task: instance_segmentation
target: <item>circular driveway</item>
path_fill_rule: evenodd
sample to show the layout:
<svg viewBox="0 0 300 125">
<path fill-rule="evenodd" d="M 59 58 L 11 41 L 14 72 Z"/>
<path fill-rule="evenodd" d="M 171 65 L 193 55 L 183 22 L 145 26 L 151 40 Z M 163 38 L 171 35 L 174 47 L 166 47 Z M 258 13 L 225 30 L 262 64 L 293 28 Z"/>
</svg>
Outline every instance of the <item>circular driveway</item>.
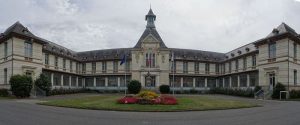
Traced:
<svg viewBox="0 0 300 125">
<path fill-rule="evenodd" d="M 38 101 L 44 99 L 5 100 L 0 100 L 0 125 L 73 125 L 144 125 L 197 125 L 262 125 L 295 125 L 300 123 L 300 102 L 292 101 L 279 101 L 257 100 L 240 98 L 228 96 L 211 96 L 218 98 L 227 98 L 248 101 L 261 104 L 264 107 L 260 107 L 241 109 L 207 111 L 177 112 L 125 112 L 109 111 L 89 110 L 55 107 L 45 106 L 34 104 Z M 69 98 L 73 98 L 85 96 L 91 96 L 89 95 L 69 95 L 67 96 L 56 96 L 47 98 L 45 99 Z"/>
</svg>

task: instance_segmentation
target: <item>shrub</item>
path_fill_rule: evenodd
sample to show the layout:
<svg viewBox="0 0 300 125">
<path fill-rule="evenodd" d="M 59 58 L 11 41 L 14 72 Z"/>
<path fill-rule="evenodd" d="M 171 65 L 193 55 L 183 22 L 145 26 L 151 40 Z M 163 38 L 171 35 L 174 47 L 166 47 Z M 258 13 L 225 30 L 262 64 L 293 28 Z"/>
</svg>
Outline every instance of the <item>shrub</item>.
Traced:
<svg viewBox="0 0 300 125">
<path fill-rule="evenodd" d="M 280 91 L 285 91 L 286 90 L 284 85 L 280 83 L 277 83 L 273 91 L 272 96 L 273 99 L 279 99 L 280 97 Z M 285 95 L 282 95 L 283 98 Z"/>
<path fill-rule="evenodd" d="M 124 97 L 118 100 L 117 99 L 117 103 L 122 104 L 133 104 L 137 103 L 137 101 L 139 100 L 134 97 L 126 96 L 128 97 Z"/>
<path fill-rule="evenodd" d="M 292 90 L 290 93 L 290 98 L 293 99 L 299 99 L 300 97 L 300 90 Z"/>
<path fill-rule="evenodd" d="M 254 91 L 255 93 L 262 89 L 262 87 L 260 86 L 255 86 Z"/>
<path fill-rule="evenodd" d="M 169 85 L 161 85 L 160 87 L 159 85 L 159 90 L 161 94 L 166 94 L 170 93 L 170 89 Z"/>
<path fill-rule="evenodd" d="M 210 93 L 213 94 L 218 94 L 231 95 L 236 96 L 249 97 L 253 97 L 254 95 L 254 91 L 251 89 L 250 88 L 246 89 L 230 88 L 214 88 L 210 90 Z"/>
<path fill-rule="evenodd" d="M 5 97 L 9 96 L 9 94 L 8 89 L 0 89 L 0 97 Z"/>
<path fill-rule="evenodd" d="M 20 98 L 29 97 L 30 95 L 30 94 L 32 87 L 32 78 L 28 76 L 22 75 L 15 75 L 10 78 L 11 89 L 14 96 L 15 95 L 17 97 L 22 97 Z"/>
<path fill-rule="evenodd" d="M 142 87 L 140 82 L 136 80 L 132 80 L 132 82 L 131 80 L 127 87 L 128 88 L 128 92 L 131 94 L 138 94 L 140 92 L 141 88 Z"/>
<path fill-rule="evenodd" d="M 42 73 L 36 81 L 35 80 L 35 85 L 39 88 L 46 92 L 46 96 L 48 96 L 51 94 L 49 93 L 51 89 L 51 83 L 50 79 L 43 74 Z"/>
<path fill-rule="evenodd" d="M 156 99 L 158 96 L 155 92 L 147 90 L 143 90 L 145 91 L 141 91 L 137 96 L 141 98 L 141 99 L 150 100 Z"/>
<path fill-rule="evenodd" d="M 60 88 L 58 89 L 53 89 L 49 91 L 49 95 L 59 95 L 70 94 L 81 93 L 88 92 L 91 90 L 85 89 L 68 89 Z"/>
</svg>

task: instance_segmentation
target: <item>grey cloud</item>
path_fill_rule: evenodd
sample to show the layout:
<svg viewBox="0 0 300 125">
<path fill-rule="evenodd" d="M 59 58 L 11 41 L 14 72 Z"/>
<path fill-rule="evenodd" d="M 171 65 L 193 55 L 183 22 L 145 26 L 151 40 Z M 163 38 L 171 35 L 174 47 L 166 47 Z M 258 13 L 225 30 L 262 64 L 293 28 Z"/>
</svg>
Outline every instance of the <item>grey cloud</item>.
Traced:
<svg viewBox="0 0 300 125">
<path fill-rule="evenodd" d="M 182 48 L 197 49 L 221 52 L 226 52 L 243 45 L 264 37 L 282 22 L 285 22 L 300 33 L 300 26 L 299 22 L 300 18 L 300 3 L 293 0 L 183 0 L 110 0 L 47 0 L 43 1 L 37 0 L 10 0 L 8 1 L 0 0 L 3 5 L 0 9 L 0 31 L 2 31 L 10 25 L 19 20 L 34 33 L 44 38 L 77 51 L 93 50 L 98 49 L 112 48 L 133 47 L 139 38 L 145 28 L 144 16 L 148 12 L 150 2 L 154 12 L 157 16 L 156 27 L 162 38 L 168 47 L 177 48 Z"/>
</svg>

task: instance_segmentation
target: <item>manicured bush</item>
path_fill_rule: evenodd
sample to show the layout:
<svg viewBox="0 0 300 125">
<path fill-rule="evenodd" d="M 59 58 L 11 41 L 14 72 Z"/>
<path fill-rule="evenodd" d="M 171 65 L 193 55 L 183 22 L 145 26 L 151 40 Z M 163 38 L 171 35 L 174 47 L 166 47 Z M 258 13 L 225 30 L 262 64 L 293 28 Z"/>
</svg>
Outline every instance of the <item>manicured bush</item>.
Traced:
<svg viewBox="0 0 300 125">
<path fill-rule="evenodd" d="M 280 97 L 280 91 L 286 91 L 285 86 L 283 84 L 279 83 L 277 83 L 273 91 L 272 96 L 273 99 L 279 99 Z M 285 94 L 283 94 L 282 97 L 285 97 Z"/>
<path fill-rule="evenodd" d="M 261 90 L 263 88 L 260 86 L 255 86 L 254 91 L 255 93 Z"/>
<path fill-rule="evenodd" d="M 246 89 L 234 88 L 214 88 L 210 90 L 210 93 L 213 94 L 218 94 L 231 95 L 235 96 L 250 97 L 254 97 L 254 91 L 250 88 Z"/>
<path fill-rule="evenodd" d="M 49 93 L 51 89 L 51 83 L 50 79 L 43 74 L 41 74 L 37 80 L 36 78 L 35 84 L 36 86 L 46 92 L 46 96 L 48 96 L 51 94 Z"/>
<path fill-rule="evenodd" d="M 0 89 L 0 97 L 5 97 L 9 96 L 9 94 L 8 89 Z"/>
<path fill-rule="evenodd" d="M 290 93 L 290 98 L 293 99 L 299 99 L 300 97 L 300 90 L 292 90 Z"/>
<path fill-rule="evenodd" d="M 131 80 L 127 87 L 128 88 L 128 92 L 131 94 L 138 94 L 140 92 L 141 88 L 142 87 L 140 82 L 136 80 L 132 80 L 132 82 Z"/>
<path fill-rule="evenodd" d="M 169 94 L 170 92 L 170 86 L 168 85 L 161 85 L 160 87 L 159 85 L 159 90 L 161 94 Z"/>
<path fill-rule="evenodd" d="M 91 91 L 88 89 L 71 89 L 57 88 L 59 89 L 56 88 L 54 89 L 53 89 L 49 91 L 49 95 L 59 95 L 70 94 L 81 93 L 85 93 Z"/>
<path fill-rule="evenodd" d="M 15 95 L 17 97 L 23 98 L 25 97 L 29 97 L 30 95 L 30 94 L 32 87 L 32 78 L 28 76 L 22 75 L 15 75 L 10 78 L 11 89 L 14 96 Z"/>
<path fill-rule="evenodd" d="M 137 98 L 130 96 L 126 96 L 128 97 L 124 97 L 118 100 L 117 99 L 117 103 L 122 104 L 133 104 L 137 103 L 138 99 L 135 99 Z"/>
</svg>

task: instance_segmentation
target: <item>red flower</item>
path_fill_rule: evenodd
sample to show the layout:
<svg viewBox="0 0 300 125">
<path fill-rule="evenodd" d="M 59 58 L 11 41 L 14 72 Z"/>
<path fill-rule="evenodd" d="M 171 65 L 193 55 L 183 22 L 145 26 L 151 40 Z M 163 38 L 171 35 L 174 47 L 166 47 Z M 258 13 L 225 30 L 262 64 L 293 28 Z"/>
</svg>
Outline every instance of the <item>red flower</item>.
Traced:
<svg viewBox="0 0 300 125">
<path fill-rule="evenodd" d="M 161 97 L 161 104 L 168 105 L 174 105 L 178 104 L 176 98 L 172 96 L 167 96 L 165 95 Z"/>
<path fill-rule="evenodd" d="M 118 103 L 121 104 L 133 104 L 137 103 L 138 100 L 134 97 L 124 97 L 122 98 L 117 100 Z"/>
</svg>

